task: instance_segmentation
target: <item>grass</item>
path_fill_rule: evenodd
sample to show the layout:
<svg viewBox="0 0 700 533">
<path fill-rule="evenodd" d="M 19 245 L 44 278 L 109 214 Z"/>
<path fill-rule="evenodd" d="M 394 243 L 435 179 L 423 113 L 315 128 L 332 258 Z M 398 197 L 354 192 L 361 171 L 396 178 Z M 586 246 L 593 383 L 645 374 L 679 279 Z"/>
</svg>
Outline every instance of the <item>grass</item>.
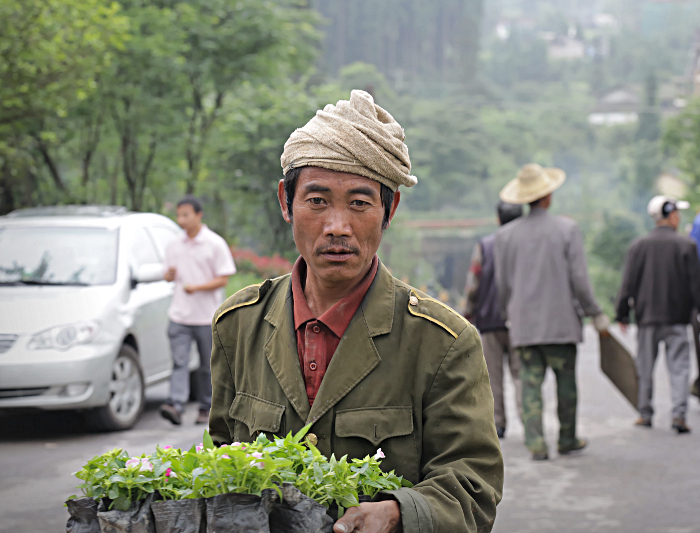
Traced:
<svg viewBox="0 0 700 533">
<path fill-rule="evenodd" d="M 225 289 L 227 298 L 236 292 L 246 287 L 254 284 L 261 283 L 263 279 L 252 273 L 245 272 L 241 273 L 238 273 L 230 277 L 227 285 Z"/>
</svg>

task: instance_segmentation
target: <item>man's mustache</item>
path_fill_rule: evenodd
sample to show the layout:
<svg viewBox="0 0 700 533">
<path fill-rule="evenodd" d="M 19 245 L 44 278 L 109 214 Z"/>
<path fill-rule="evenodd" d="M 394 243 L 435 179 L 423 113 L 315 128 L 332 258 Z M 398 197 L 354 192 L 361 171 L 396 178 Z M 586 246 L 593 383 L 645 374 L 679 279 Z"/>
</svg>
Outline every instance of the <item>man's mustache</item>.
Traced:
<svg viewBox="0 0 700 533">
<path fill-rule="evenodd" d="M 339 239 L 331 239 L 330 242 L 316 248 L 313 254 L 317 256 L 324 254 L 329 253 L 351 253 L 355 254 L 359 253 L 359 249 L 357 247 L 350 245 L 346 239 L 343 238 Z"/>
</svg>

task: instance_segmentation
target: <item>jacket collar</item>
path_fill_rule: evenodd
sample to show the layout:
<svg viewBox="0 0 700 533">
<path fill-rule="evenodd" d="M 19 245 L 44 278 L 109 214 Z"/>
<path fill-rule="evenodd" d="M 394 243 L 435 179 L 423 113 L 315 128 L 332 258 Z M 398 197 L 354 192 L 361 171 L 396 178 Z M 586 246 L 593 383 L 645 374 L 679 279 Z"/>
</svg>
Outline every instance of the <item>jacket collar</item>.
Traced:
<svg viewBox="0 0 700 533">
<path fill-rule="evenodd" d="M 669 232 L 674 233 L 678 230 L 676 230 L 669 226 L 664 225 L 660 225 L 655 227 L 652 231 L 656 233 L 660 233 Z"/>
<path fill-rule="evenodd" d="M 362 303 L 352 319 L 331 360 L 312 407 L 310 409 L 299 361 L 294 330 L 293 308 L 290 277 L 285 281 L 265 318 L 274 328 L 265 344 L 264 352 L 285 394 L 297 413 L 307 424 L 315 422 L 352 390 L 356 385 L 378 365 L 381 359 L 373 341 L 373 337 L 388 333 L 392 330 L 395 298 L 393 277 L 385 267 L 380 263 L 378 272 Z"/>
<path fill-rule="evenodd" d="M 528 217 L 532 217 L 541 216 L 547 215 L 548 211 L 547 209 L 540 207 L 534 207 L 536 208 L 531 208 L 528 214 Z"/>
</svg>

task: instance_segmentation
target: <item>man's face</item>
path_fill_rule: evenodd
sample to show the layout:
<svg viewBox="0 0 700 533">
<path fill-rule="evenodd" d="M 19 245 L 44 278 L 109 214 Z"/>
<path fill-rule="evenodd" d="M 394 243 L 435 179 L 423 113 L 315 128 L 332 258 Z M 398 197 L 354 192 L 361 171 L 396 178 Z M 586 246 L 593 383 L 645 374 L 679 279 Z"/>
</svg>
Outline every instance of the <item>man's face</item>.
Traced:
<svg viewBox="0 0 700 533">
<path fill-rule="evenodd" d="M 298 249 L 311 271 L 323 281 L 329 283 L 344 283 L 363 275 L 379 247 L 382 236 L 382 224 L 384 213 L 380 195 L 381 187 L 378 182 L 361 176 L 314 167 L 305 167 L 301 172 L 297 181 L 291 216 L 287 211 L 283 185 L 280 180 L 278 195 L 285 220 L 292 223 L 295 242 Z M 398 205 L 400 194 L 397 190 L 391 212 L 392 217 Z"/>
<path fill-rule="evenodd" d="M 177 207 L 176 213 L 177 215 L 177 222 L 180 227 L 186 231 L 192 230 L 198 228 L 201 223 L 203 212 L 196 213 L 192 205 L 188 204 L 184 204 Z"/>
<path fill-rule="evenodd" d="M 676 231 L 680 223 L 680 214 L 678 210 L 673 210 L 668 216 L 668 225 L 674 229 Z"/>
</svg>

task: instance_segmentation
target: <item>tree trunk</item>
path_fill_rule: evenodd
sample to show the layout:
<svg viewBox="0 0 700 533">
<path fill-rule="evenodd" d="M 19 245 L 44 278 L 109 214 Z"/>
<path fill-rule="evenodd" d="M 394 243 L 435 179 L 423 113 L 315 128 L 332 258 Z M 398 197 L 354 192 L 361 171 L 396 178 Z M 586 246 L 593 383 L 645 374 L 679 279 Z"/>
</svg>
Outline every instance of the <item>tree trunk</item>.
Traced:
<svg viewBox="0 0 700 533">
<path fill-rule="evenodd" d="M 13 180 L 8 163 L 5 162 L 0 170 L 0 216 L 8 213 L 15 209 L 15 206 L 12 183 Z"/>
<path fill-rule="evenodd" d="M 54 183 L 60 191 L 65 192 L 66 189 L 63 183 L 58 169 L 56 165 L 48 151 L 49 150 L 37 134 L 33 136 L 37 143 L 37 147 L 42 158 L 48 169 Z"/>
</svg>

